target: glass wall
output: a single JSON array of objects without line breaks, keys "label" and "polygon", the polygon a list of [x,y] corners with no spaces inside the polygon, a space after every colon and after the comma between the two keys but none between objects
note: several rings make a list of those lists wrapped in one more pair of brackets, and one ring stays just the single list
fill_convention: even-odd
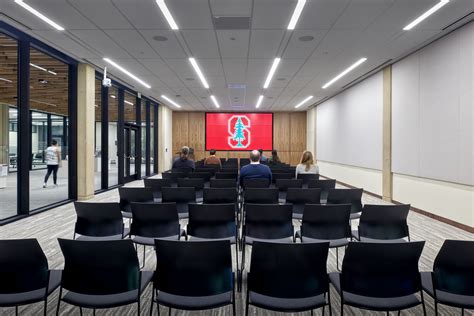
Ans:
[{"label": "glass wall", "polygon": [[8,218],[17,214],[17,172],[18,152],[17,148],[18,128],[17,93],[18,46],[17,42],[4,34],[0,33],[0,202],[0,219]]},{"label": "glass wall", "polygon": [[147,158],[146,151],[146,125],[147,127],[146,114],[147,110],[146,101],[142,99],[141,102],[141,175],[142,177],[146,176],[146,156]]},{"label": "glass wall", "polygon": [[30,48],[30,97],[29,101],[31,117],[31,148],[30,157],[31,161],[30,182],[30,211],[47,205],[65,200],[69,198],[68,163],[68,127],[69,105],[68,99],[69,95],[69,65],[62,62],[34,48]]},{"label": "glass wall", "polygon": [[102,169],[101,162],[102,153],[101,136],[101,124],[102,120],[101,109],[102,111],[101,89],[102,87],[100,79],[96,79],[95,82],[95,146],[94,177],[94,188],[96,191],[102,189],[101,176],[101,167]]},{"label": "glass wall", "polygon": [[108,187],[114,186],[118,184],[118,151],[117,147],[118,125],[118,90],[114,85],[109,89],[108,108],[108,117],[109,121],[108,126],[109,126],[108,131],[108,154],[109,158],[108,169]]},{"label": "glass wall", "polygon": [[149,139],[150,147],[150,174],[157,173],[157,170],[154,169],[155,153],[155,148],[154,150],[155,144],[155,121],[154,123],[155,115],[155,105],[154,103],[150,103],[150,141]]}]

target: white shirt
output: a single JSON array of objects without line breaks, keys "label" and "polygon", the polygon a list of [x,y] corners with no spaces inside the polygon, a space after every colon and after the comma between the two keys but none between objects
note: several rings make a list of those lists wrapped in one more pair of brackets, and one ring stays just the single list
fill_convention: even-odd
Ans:
[{"label": "white shirt", "polygon": [[46,158],[46,164],[49,165],[59,165],[58,157],[59,149],[59,148],[55,146],[51,146],[47,148],[45,152]]},{"label": "white shirt", "polygon": [[306,166],[303,164],[298,164],[296,168],[296,178],[298,174],[319,174],[319,167],[316,165],[311,165],[307,172],[306,170]]}]

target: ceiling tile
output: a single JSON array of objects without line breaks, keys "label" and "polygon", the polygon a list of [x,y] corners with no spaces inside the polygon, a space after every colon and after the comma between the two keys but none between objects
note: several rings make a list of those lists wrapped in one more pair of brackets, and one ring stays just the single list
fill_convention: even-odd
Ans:
[{"label": "ceiling tile", "polygon": [[158,58],[158,55],[141,35],[141,34],[134,30],[107,30],[105,31],[109,36],[114,41],[123,48],[132,56],[136,58]]},{"label": "ceiling tile", "polygon": [[324,37],[327,31],[315,30],[295,30],[283,54],[283,58],[308,58]]},{"label": "ceiling tile", "polygon": [[[78,10],[86,17],[90,20],[101,29],[132,29],[133,27],[114,5],[110,0],[101,0],[99,6],[97,0],[68,0],[68,2]],[[53,1],[56,3],[59,1]]]},{"label": "ceiling tile", "polygon": [[189,48],[193,56],[197,58],[220,58],[218,44],[217,45],[216,33],[212,30],[183,30],[182,33]]},{"label": "ceiling tile", "polygon": [[167,1],[166,3],[171,13],[180,29],[213,29],[211,14],[208,2],[208,0],[173,0],[171,1]]},{"label": "ceiling tile", "polygon": [[170,28],[165,18],[154,0],[112,0],[114,4],[120,11],[130,22],[136,29],[162,29],[169,30]]},{"label": "ceiling tile", "polygon": [[285,31],[283,30],[264,30],[252,29],[250,36],[251,38],[250,43],[249,54],[249,58],[274,58],[278,52],[278,49],[283,38]]},{"label": "ceiling tile", "polygon": [[[150,30],[139,30],[151,47],[163,58],[187,58],[187,56],[177,39],[174,31],[166,30],[160,30],[156,29]],[[165,41],[159,41],[153,38],[158,36],[167,38]]]},{"label": "ceiling tile", "polygon": [[297,2],[296,0],[254,0],[254,7],[252,19],[252,29],[286,29],[290,20],[295,7]]},{"label": "ceiling tile", "polygon": [[71,30],[70,32],[90,47],[94,49],[103,55],[103,57],[116,58],[130,58],[131,56],[123,49],[112,40],[104,31],[100,30]]},{"label": "ceiling tile", "polygon": [[217,30],[218,41],[219,47],[222,58],[247,58],[248,54],[249,44],[249,35],[250,35],[248,30]]}]

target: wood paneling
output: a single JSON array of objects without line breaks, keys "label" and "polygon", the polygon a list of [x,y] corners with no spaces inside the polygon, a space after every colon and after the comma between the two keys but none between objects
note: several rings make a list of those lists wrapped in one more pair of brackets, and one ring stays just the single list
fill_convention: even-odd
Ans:
[{"label": "wood paneling", "polygon": [[[284,112],[274,112],[273,137],[273,142],[274,148],[278,151],[281,161],[294,165],[298,163],[302,153],[306,148],[306,112],[298,112],[294,113]],[[194,149],[194,154],[196,161],[204,158],[209,154],[205,150],[205,112],[178,112],[173,112],[172,145],[172,152],[174,157],[182,146],[188,146]],[[217,153],[220,158],[244,158],[248,157],[248,152],[226,151],[222,151]],[[270,151],[263,152],[268,157],[272,156]]]}]

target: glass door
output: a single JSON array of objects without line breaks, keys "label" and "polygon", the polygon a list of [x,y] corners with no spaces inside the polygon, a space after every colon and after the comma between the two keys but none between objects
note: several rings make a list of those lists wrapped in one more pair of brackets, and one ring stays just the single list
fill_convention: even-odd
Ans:
[{"label": "glass door", "polygon": [[126,124],[124,128],[124,161],[125,159],[124,168],[124,176],[125,182],[129,182],[137,179],[136,160],[138,157],[137,146],[139,131],[138,133],[139,127],[136,125],[130,124]]}]

